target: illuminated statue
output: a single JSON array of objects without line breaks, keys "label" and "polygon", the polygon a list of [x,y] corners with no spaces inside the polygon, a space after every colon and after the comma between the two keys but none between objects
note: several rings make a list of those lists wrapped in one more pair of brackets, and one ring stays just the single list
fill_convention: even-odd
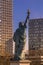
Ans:
[{"label": "illuminated statue", "polygon": [[14,59],[16,60],[20,60],[21,58],[20,57],[25,44],[26,35],[25,31],[26,27],[27,19],[29,19],[29,16],[30,12],[28,10],[28,16],[27,14],[26,21],[25,22],[21,22],[19,23],[19,27],[15,32],[13,38],[13,39],[15,43],[15,55]]}]

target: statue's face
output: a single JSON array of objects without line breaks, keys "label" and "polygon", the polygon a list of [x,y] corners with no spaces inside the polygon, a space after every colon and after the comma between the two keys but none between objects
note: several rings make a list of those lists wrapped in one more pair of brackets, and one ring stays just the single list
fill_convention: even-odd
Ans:
[{"label": "statue's face", "polygon": [[22,22],[22,26],[24,26],[24,22]]},{"label": "statue's face", "polygon": [[19,25],[19,27],[23,27],[24,26],[24,22],[20,22]]}]

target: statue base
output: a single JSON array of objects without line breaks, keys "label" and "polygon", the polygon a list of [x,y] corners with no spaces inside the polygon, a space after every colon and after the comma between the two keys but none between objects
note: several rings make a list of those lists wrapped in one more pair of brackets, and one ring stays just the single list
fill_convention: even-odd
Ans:
[{"label": "statue base", "polygon": [[31,61],[29,60],[22,60],[18,61],[10,61],[10,65],[30,65]]}]

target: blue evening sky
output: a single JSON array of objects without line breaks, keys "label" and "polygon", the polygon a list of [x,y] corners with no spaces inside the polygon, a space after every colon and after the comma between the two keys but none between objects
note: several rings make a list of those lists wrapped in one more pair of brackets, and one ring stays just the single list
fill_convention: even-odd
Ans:
[{"label": "blue evening sky", "polygon": [[30,19],[39,18],[43,18],[43,0],[13,0],[13,30],[15,31],[18,27],[19,22],[21,21],[25,21],[27,13],[27,10],[30,9]]}]

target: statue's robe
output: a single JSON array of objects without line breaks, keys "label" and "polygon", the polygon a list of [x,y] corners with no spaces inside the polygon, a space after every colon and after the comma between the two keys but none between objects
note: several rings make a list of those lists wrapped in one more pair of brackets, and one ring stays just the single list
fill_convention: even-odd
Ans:
[{"label": "statue's robe", "polygon": [[13,39],[14,39],[15,43],[15,55],[19,57],[20,57],[23,50],[25,44],[26,36],[25,30],[26,26],[22,26],[24,27],[19,28],[15,31]]}]

